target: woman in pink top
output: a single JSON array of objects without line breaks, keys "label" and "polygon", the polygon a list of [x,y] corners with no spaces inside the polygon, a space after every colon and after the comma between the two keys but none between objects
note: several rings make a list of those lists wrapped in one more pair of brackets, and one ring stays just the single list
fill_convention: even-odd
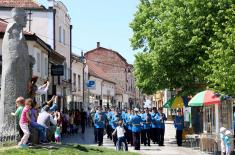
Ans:
[{"label": "woman in pink top", "polygon": [[31,110],[33,100],[31,99],[27,99],[25,102],[25,106],[22,112],[21,118],[19,123],[20,125],[20,127],[24,134],[22,138],[21,139],[21,140],[18,145],[19,146],[22,148],[28,147],[27,146],[26,144],[30,135],[29,128],[28,126],[31,121],[29,111],[30,113],[30,108]]}]

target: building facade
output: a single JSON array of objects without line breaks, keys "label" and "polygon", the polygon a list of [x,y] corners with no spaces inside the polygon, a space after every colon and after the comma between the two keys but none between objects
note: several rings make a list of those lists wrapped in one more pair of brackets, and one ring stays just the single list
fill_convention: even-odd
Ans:
[{"label": "building facade", "polygon": [[122,57],[119,53],[110,49],[105,48],[101,47],[99,41],[96,48],[86,53],[85,54],[86,59],[92,62],[98,67],[102,69],[105,75],[106,76],[110,79],[115,82],[115,96],[114,101],[115,105],[121,108],[128,107],[132,107],[134,106],[137,99],[134,80],[133,71],[133,67],[127,63],[126,59]]},{"label": "building facade", "polygon": [[100,106],[104,107],[108,107],[115,106],[114,104],[115,92],[115,82],[114,82],[106,76],[104,71],[93,62],[94,61],[87,60],[88,69],[89,75],[89,81],[94,81],[95,85],[94,87],[90,88],[88,88],[89,93],[89,99],[90,107],[92,108]]},{"label": "building facade", "polygon": [[75,54],[72,54],[72,95],[73,101],[71,105],[71,108],[74,109],[79,109],[81,110],[83,108],[87,109],[88,105],[87,106],[88,100],[88,92],[84,84],[85,82],[88,78],[88,67],[84,58]]}]

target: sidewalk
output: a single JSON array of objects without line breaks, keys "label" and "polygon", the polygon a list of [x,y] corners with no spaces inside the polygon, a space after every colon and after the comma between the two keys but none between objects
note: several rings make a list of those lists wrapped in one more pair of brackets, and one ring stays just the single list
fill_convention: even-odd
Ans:
[{"label": "sidewalk", "polygon": [[[151,144],[151,147],[141,145],[141,149],[138,151],[133,150],[133,149],[134,148],[129,146],[129,151],[139,153],[143,155],[190,155],[209,155],[198,150],[192,149],[194,148],[179,147],[176,145],[175,134],[175,129],[173,125],[173,122],[168,121],[167,123],[166,121],[165,141],[165,146],[163,147],[159,147],[159,146],[155,144]],[[85,144],[93,146],[98,146],[96,145],[98,144],[94,143],[94,139],[93,128],[87,128],[85,133],[83,136],[80,132],[78,135],[72,136],[68,136],[64,138],[63,139],[63,143],[74,143]],[[109,148],[111,149],[115,149],[113,142],[107,138],[106,134],[104,137],[104,142],[103,147]]]}]

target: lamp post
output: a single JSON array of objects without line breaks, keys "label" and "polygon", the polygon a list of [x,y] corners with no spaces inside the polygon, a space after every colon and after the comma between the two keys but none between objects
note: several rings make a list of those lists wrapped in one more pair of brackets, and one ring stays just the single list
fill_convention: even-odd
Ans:
[{"label": "lamp post", "polygon": [[83,63],[82,76],[83,77],[82,80],[83,78],[82,82],[83,80],[82,84],[83,82],[82,87],[82,92],[83,96],[82,94],[83,98],[82,100],[84,105],[85,100],[85,72],[86,62],[86,58],[84,56],[83,51],[81,51],[81,62]]}]

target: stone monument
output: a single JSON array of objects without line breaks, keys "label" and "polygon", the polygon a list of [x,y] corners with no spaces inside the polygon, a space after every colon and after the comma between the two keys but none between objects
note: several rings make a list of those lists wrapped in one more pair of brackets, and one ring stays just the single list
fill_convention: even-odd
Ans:
[{"label": "stone monument", "polygon": [[27,17],[25,11],[20,8],[13,8],[12,11],[12,17],[13,21],[9,23],[6,29],[2,45],[2,68],[1,91],[0,114],[0,131],[5,126],[9,125],[9,123],[12,123],[12,119],[11,112],[14,112],[16,109],[15,99],[20,96],[27,98],[27,85],[30,80],[31,76],[31,69],[33,61],[28,52],[28,47],[23,33],[23,29],[26,25],[27,21]]}]

